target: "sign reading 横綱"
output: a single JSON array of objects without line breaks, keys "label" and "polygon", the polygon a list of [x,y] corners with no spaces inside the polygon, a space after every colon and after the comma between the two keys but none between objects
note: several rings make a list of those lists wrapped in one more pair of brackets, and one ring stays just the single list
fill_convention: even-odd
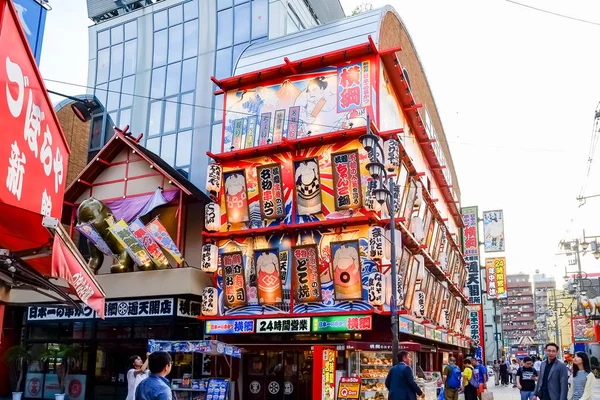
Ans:
[{"label": "sign reading \u6a2a\u7db1", "polygon": [[295,300],[300,303],[313,302],[321,301],[321,287],[318,267],[319,263],[318,256],[318,246],[310,245],[296,246],[292,248],[292,262],[294,283],[293,284],[295,296]]},{"label": "sign reading \u6a2a\u7db1", "polygon": [[265,319],[258,319],[256,322],[256,333],[306,333],[310,332],[310,317],[300,317],[298,318],[287,318]]},{"label": "sign reading \u6a2a\u7db1", "polygon": [[243,334],[254,333],[255,329],[255,320],[242,319],[238,320],[225,320],[205,321],[205,334],[215,335],[222,334]]},{"label": "sign reading \u6a2a\u7db1", "polygon": [[484,246],[485,252],[501,252],[505,251],[504,227],[503,210],[496,210],[492,211],[484,211],[483,214],[484,238]]},{"label": "sign reading \u6a2a\u7db1", "polygon": [[467,264],[468,275],[468,279],[466,285],[469,291],[469,302],[473,304],[482,304],[481,295],[481,285],[480,272],[479,255],[472,255],[470,256],[466,256],[465,260]]},{"label": "sign reading \u6a2a\u7db1", "polygon": [[342,332],[355,331],[372,330],[372,315],[356,315],[352,316],[344,315],[339,316],[334,316],[312,317],[312,332]]},{"label": "sign reading \u6a2a\u7db1", "polygon": [[473,340],[477,350],[476,356],[482,359],[483,363],[485,363],[485,360],[483,352],[484,337],[483,314],[483,309],[481,304],[476,304],[467,306],[469,312],[470,330],[470,335]]},{"label": "sign reading \u6a2a\u7db1", "polygon": [[281,170],[281,166],[278,164],[271,164],[257,167],[257,177],[261,209],[262,218],[270,219],[285,217],[285,208],[283,198],[283,191]]},{"label": "sign reading \u6a2a\u7db1", "polygon": [[486,280],[488,299],[503,299],[507,297],[506,284],[506,260],[503,256],[498,258],[486,258],[485,266],[486,270]]},{"label": "sign reading \u6a2a\u7db1", "polygon": [[463,239],[463,247],[464,255],[466,256],[479,255],[478,221],[478,209],[477,205],[472,207],[465,207],[461,208],[461,212],[464,226],[462,231]]},{"label": "sign reading \u6a2a\u7db1", "polygon": [[343,66],[337,68],[338,97],[337,108],[339,113],[345,112],[364,107],[369,106],[371,102],[370,90],[370,61],[366,61]]},{"label": "sign reading \u6a2a\u7db1", "polygon": [[196,319],[197,317],[201,315],[201,310],[202,304],[201,302],[185,299],[180,298],[177,302],[177,316],[180,317],[192,318]]},{"label": "sign reading \u6a2a\u7db1", "polygon": [[0,183],[0,197],[3,203],[37,214],[60,218],[69,153],[59,124],[35,63],[28,52],[26,39],[22,36],[16,23],[18,15],[9,3],[3,2],[0,11],[2,31],[0,38],[0,115],[3,133],[0,139]]},{"label": "sign reading \u6a2a\u7db1", "polygon": [[107,301],[105,304],[105,318],[126,318],[145,317],[168,316],[173,316],[174,312],[174,298],[159,298],[161,299],[139,300]]},{"label": "sign reading \u6a2a\u7db1", "polygon": [[243,264],[243,256],[242,252],[233,252],[222,255],[222,267],[223,283],[224,301],[225,307],[230,308],[245,305],[247,301],[245,278]]},{"label": "sign reading \u6a2a\u7db1", "polygon": [[358,150],[332,154],[332,169],[334,189],[334,197],[335,209],[338,210],[357,208],[361,206],[361,195],[362,191],[360,186],[359,159]]}]

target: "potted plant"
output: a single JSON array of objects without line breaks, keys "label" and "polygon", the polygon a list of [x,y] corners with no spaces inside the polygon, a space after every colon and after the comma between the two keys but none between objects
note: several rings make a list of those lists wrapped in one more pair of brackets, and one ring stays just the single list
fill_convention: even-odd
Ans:
[{"label": "potted plant", "polygon": [[79,347],[75,347],[71,345],[61,344],[62,345],[48,347],[40,356],[40,360],[45,363],[46,362],[53,363],[56,368],[60,392],[61,393],[55,395],[55,400],[64,400],[66,395],[65,390],[66,379],[70,372],[76,367],[80,360],[81,350]]},{"label": "potted plant", "polygon": [[32,358],[29,346],[19,345],[15,345],[7,350],[4,357],[6,363],[13,376],[12,382],[14,382],[13,392],[12,396],[13,400],[21,400],[23,393],[21,388],[25,371],[28,363]]}]

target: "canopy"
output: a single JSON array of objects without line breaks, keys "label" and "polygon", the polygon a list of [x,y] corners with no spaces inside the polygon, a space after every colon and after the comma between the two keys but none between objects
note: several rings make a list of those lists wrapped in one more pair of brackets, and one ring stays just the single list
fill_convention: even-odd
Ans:
[{"label": "canopy", "polygon": [[188,341],[163,341],[151,339],[148,342],[148,351],[151,352],[159,351],[192,353],[191,352],[207,354],[213,356],[229,356],[237,358],[241,358],[242,349],[216,340]]}]

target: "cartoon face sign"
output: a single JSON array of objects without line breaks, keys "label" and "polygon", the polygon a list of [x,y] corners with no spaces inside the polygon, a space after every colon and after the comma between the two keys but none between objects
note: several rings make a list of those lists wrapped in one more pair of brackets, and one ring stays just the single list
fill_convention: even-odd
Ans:
[{"label": "cartoon face sign", "polygon": [[311,215],[321,212],[321,191],[319,177],[318,160],[315,158],[306,160],[294,162],[295,172],[296,200],[298,215]]},{"label": "cartoon face sign", "polygon": [[337,300],[358,300],[362,299],[362,289],[361,272],[359,250],[359,245],[357,241],[349,241],[347,242],[332,242],[331,247],[333,258],[332,266],[333,270],[335,295]]},{"label": "cartoon face sign", "polygon": [[264,304],[274,304],[282,302],[282,288],[280,276],[278,250],[255,250],[256,263],[255,261],[256,268],[257,280],[259,303]]},{"label": "cartoon face sign", "polygon": [[225,173],[225,196],[228,222],[233,223],[245,222],[249,221],[249,212],[247,195],[246,190],[246,180],[243,171],[235,171],[231,172]]}]

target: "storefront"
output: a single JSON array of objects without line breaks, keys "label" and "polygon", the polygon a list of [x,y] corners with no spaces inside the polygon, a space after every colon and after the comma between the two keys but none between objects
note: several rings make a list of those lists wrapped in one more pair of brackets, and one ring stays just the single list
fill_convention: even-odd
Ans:
[{"label": "storefront", "polygon": [[[86,306],[81,313],[70,308],[41,305],[28,307],[26,316],[25,343],[31,345],[34,359],[46,349],[62,345],[71,346],[78,353],[76,366],[67,379],[66,387],[71,400],[95,399],[102,400],[121,400],[127,396],[126,374],[129,368],[128,361],[132,355],[139,355],[145,360],[149,339],[188,340],[203,337],[202,324],[197,318],[200,312],[200,302],[192,298],[163,297],[114,300],[106,300],[105,320],[100,319],[94,311]],[[56,367],[51,361],[43,367],[37,360],[29,365],[26,377],[25,397],[53,399],[57,390]],[[191,371],[191,365],[203,366],[202,355],[177,355],[171,376],[177,378]],[[209,368],[203,373],[210,374]]]}]

